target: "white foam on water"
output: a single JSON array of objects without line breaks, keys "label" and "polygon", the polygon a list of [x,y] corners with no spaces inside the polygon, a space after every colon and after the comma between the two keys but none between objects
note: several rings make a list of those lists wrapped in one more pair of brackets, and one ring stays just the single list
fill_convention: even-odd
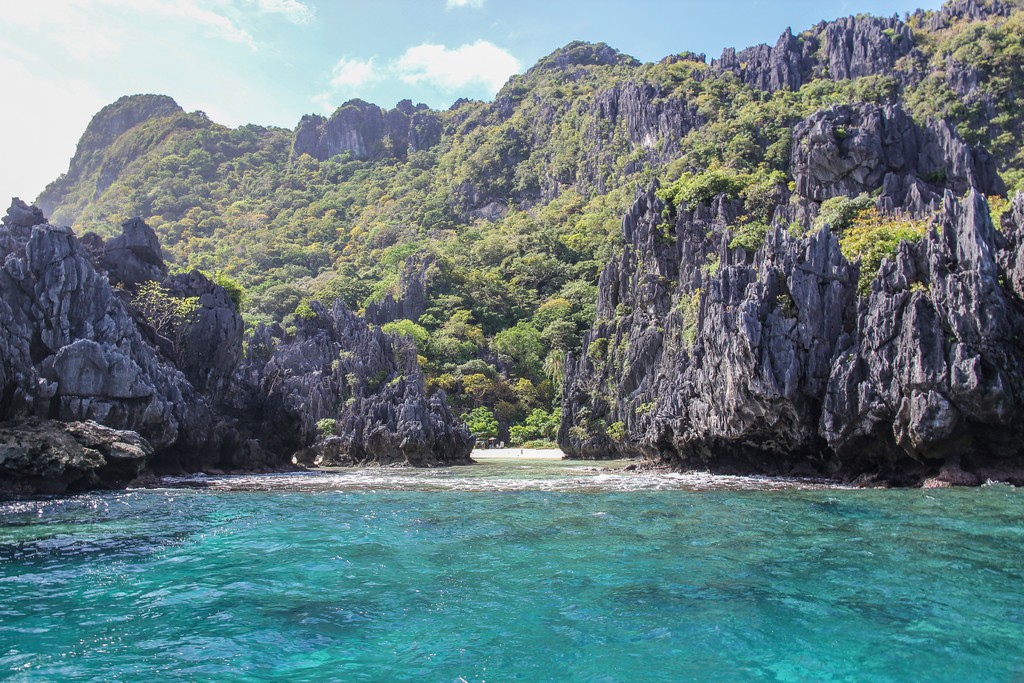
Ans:
[{"label": "white foam on water", "polygon": [[166,487],[192,487],[223,491],[265,490],[272,491],[448,491],[483,492],[518,491],[571,492],[575,491],[618,492],[679,490],[697,491],[732,490],[801,490],[843,488],[837,483],[823,480],[724,475],[716,475],[704,472],[680,473],[611,471],[601,468],[569,466],[548,469],[526,477],[513,468],[496,468],[485,465],[467,467],[423,469],[370,467],[341,470],[249,475],[197,475],[185,477],[165,477],[161,481]]}]

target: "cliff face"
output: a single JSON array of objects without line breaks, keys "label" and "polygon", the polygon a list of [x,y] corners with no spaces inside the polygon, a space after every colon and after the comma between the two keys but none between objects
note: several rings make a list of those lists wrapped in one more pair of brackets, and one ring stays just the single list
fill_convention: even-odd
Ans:
[{"label": "cliff face", "polygon": [[788,28],[774,46],[760,45],[741,50],[726,49],[719,60],[712,60],[712,67],[719,72],[731,72],[743,82],[765,91],[772,92],[786,88],[797,90],[812,79],[824,77],[839,80],[890,73],[899,59],[910,52],[914,44],[914,38],[910,28],[897,18],[881,18],[860,15],[842,18],[827,23],[823,22],[796,37]]},{"label": "cliff face", "polygon": [[304,322],[294,336],[286,338],[281,329],[260,327],[254,335],[239,374],[242,379],[236,399],[239,414],[251,417],[262,440],[288,450],[302,449],[298,457],[309,464],[330,465],[402,463],[420,465],[468,463],[474,441],[465,426],[455,420],[441,391],[428,398],[413,342],[405,337],[395,338],[373,328],[338,302],[329,311],[314,302],[314,317]]},{"label": "cliff face", "polygon": [[[934,475],[962,483],[993,475],[1019,480],[1024,459],[1024,427],[1013,417],[1024,399],[1024,371],[1021,367],[1024,302],[1015,281],[1019,260],[1020,212],[1013,213],[1001,234],[992,227],[983,195],[1002,188],[986,155],[969,149],[941,124],[918,129],[897,109],[862,106],[821,112],[796,127],[793,163],[797,194],[776,207],[777,223],[754,255],[728,245],[744,206],[721,195],[710,204],[679,208],[669,225],[663,218],[670,211],[651,189],[639,196],[623,222],[624,251],[601,275],[596,326],[586,335],[581,356],[568,361],[559,444],[574,457],[649,456],[682,468],[709,468],[715,471],[878,478],[912,484]],[[796,238],[781,226],[791,219],[808,225],[822,198],[878,190],[877,207],[925,214],[938,208],[932,230],[919,244],[902,243],[894,258],[884,262],[867,296],[858,295],[859,267],[842,256],[837,236],[827,229]],[[842,139],[822,133],[837,126],[847,129]]]},{"label": "cliff face", "polygon": [[[315,331],[305,328],[299,339],[281,339],[270,354],[269,366],[253,367],[254,350],[242,363],[243,324],[226,291],[198,272],[168,276],[154,232],[138,219],[127,222],[122,235],[107,242],[92,234],[80,240],[68,229],[46,224],[41,211],[15,200],[0,229],[0,420],[8,421],[8,445],[0,450],[0,473],[30,489],[107,485],[130,480],[95,448],[85,454],[71,442],[89,445],[61,423],[95,423],[93,434],[108,428],[137,434],[140,445],[131,464],[136,473],[145,463],[158,470],[249,469],[290,466],[293,454],[317,441],[316,420],[337,417],[342,443],[333,443],[334,461],[435,463],[467,461],[472,444],[464,428],[450,415],[443,394],[428,398],[414,352],[341,309]],[[139,304],[133,298],[147,280],[161,283],[165,302],[191,298],[196,304],[172,336],[159,324],[167,309]],[[336,366],[334,394],[318,386],[319,376],[342,353],[356,359]],[[43,466],[36,460],[47,437],[64,457]],[[25,429],[25,439],[15,436],[25,418],[56,422]],[[250,419],[253,414],[273,415],[278,405],[291,412],[268,422]],[[271,341],[259,335],[250,348],[267,350]],[[341,400],[342,389],[356,399],[352,407]],[[124,442],[117,434],[89,439]],[[282,370],[292,379],[279,382]],[[381,372],[388,384],[375,381]],[[47,484],[47,471],[56,477]],[[281,425],[294,418],[290,429]]]},{"label": "cliff face", "polygon": [[971,188],[978,188],[986,194],[1005,194],[1005,186],[997,174],[994,161],[984,149],[967,146],[944,121],[931,121],[927,127],[918,126],[898,105],[879,106],[838,106],[813,115],[795,126],[792,168],[798,196],[819,202],[832,197],[848,196],[883,188],[897,207],[903,205],[906,197],[897,191],[900,186],[908,187],[917,179],[962,195]]},{"label": "cliff face", "polygon": [[291,157],[307,154],[316,159],[323,160],[347,152],[355,159],[362,160],[388,158],[406,159],[409,153],[431,148],[440,142],[441,125],[438,113],[421,104],[414,107],[410,100],[404,100],[390,111],[360,100],[351,100],[340,107],[328,118],[317,115],[304,115],[296,128]]}]

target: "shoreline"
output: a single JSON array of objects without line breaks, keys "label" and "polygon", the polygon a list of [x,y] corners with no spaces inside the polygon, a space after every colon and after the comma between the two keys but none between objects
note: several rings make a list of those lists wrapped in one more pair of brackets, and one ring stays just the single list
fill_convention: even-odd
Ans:
[{"label": "shoreline", "polygon": [[469,456],[474,460],[520,459],[525,460],[562,460],[566,459],[564,452],[557,448],[507,448],[479,449],[475,448]]}]

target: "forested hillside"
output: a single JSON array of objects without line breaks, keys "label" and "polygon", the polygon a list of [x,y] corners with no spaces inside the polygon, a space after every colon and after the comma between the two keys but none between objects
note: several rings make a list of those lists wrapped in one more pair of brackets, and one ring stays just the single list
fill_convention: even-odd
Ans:
[{"label": "forested hillside", "polygon": [[[110,237],[131,217],[140,216],[156,230],[173,269],[201,269],[223,284],[237,284],[247,324],[279,322],[286,328],[311,315],[310,302],[340,299],[379,326],[413,337],[429,382],[441,388],[478,434],[508,432],[518,441],[553,437],[564,360],[594,321],[599,273],[621,249],[621,218],[638,193],[659,178],[666,207],[703,203],[722,193],[740,203],[726,227],[732,248],[754,253],[772,223],[787,219],[807,229],[827,206],[804,193],[790,212],[775,210],[795,189],[793,130],[822,109],[844,104],[898,105],[919,126],[942,119],[962,142],[986,149],[1003,181],[988,184],[998,196],[989,203],[999,211],[1007,191],[1024,188],[1024,3],[1020,0],[952,0],[941,10],[885,19],[861,15],[782,34],[776,45],[726,51],[718,60],[683,52],[646,65],[603,44],[571,43],[510,80],[492,102],[461,101],[445,112],[403,102],[388,111],[358,100],[347,103],[329,117],[304,116],[294,131],[251,125],[229,130],[198,112],[186,113],[166,96],[140,95],[123,98],[99,112],[83,136],[68,171],[36,200],[52,222]],[[961,192],[958,168],[934,168],[927,182]]]}]

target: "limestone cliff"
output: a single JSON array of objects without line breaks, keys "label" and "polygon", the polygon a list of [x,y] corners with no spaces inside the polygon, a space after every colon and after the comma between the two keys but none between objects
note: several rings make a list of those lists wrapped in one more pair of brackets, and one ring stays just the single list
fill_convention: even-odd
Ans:
[{"label": "limestone cliff", "polygon": [[237,401],[239,414],[246,415],[263,441],[285,451],[300,451],[299,459],[318,465],[366,464],[398,464],[432,465],[468,462],[474,439],[452,414],[441,390],[428,398],[414,345],[407,337],[391,337],[336,303],[329,311],[314,302],[314,316],[304,322],[294,335],[288,336],[279,328],[260,327],[250,341],[248,353],[241,367]]},{"label": "limestone cliff", "polygon": [[[145,464],[158,471],[243,470],[290,467],[294,456],[322,438],[316,422],[329,418],[337,423],[327,462],[404,462],[414,464],[467,462],[473,441],[449,411],[443,393],[428,398],[413,348],[374,329],[338,305],[330,315],[321,309],[295,338],[272,340],[261,330],[242,359],[243,322],[225,290],[198,272],[168,276],[155,233],[140,220],[126,222],[123,234],[106,242],[94,234],[78,239],[71,230],[47,224],[40,210],[15,200],[0,228],[0,424],[6,424],[7,445],[0,449],[0,475],[13,490],[52,490],[126,484]],[[160,283],[163,298],[196,302],[172,336],[135,297],[146,282]],[[113,450],[88,446],[89,442],[136,442],[130,468],[110,466]],[[88,439],[61,423],[96,423]],[[131,437],[104,436],[103,428],[135,434]],[[48,438],[54,443],[52,453],[42,446]],[[255,362],[262,352],[268,355],[264,365]]]},{"label": "limestone cliff", "polygon": [[[941,123],[917,128],[897,109],[865,106],[820,112],[796,127],[793,158],[796,194],[780,198],[775,225],[754,255],[729,245],[744,205],[721,195],[709,204],[668,208],[652,189],[640,194],[623,221],[624,252],[601,275],[596,324],[586,337],[581,355],[568,361],[559,444],[574,457],[649,456],[680,468],[879,479],[908,485],[935,475],[967,484],[991,476],[1020,480],[1024,463],[1024,426],[1015,418],[1024,400],[1024,305],[1018,284],[1022,196],[1001,232],[992,227],[984,197],[1003,188],[986,154],[970,149]],[[884,261],[867,296],[858,294],[859,267],[841,254],[838,237],[826,228],[799,238],[786,229],[788,221],[808,227],[823,198],[876,190],[878,208],[932,216],[932,230],[919,244],[902,243],[893,259]],[[843,125],[846,136],[823,133]]]},{"label": "limestone cliff", "polygon": [[362,160],[388,158],[405,159],[409,153],[431,148],[439,142],[441,137],[441,125],[438,113],[421,104],[414,107],[410,100],[404,100],[391,110],[384,110],[377,106],[357,99],[346,102],[328,118],[318,115],[304,115],[296,128],[291,157],[307,154],[319,160],[324,160],[336,155],[347,153],[353,158]]}]

